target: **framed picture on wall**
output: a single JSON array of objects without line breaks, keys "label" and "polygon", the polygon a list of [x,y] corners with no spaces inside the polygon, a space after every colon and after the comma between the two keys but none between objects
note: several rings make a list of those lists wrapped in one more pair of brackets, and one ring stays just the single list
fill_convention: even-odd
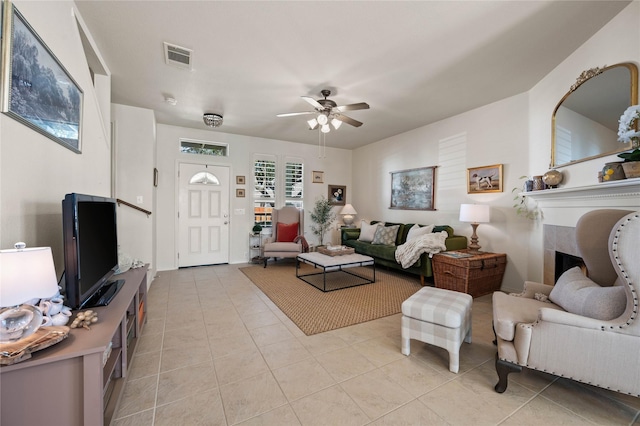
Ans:
[{"label": "framed picture on wall", "polygon": [[344,206],[346,203],[346,186],[340,185],[328,185],[328,199],[330,205],[339,206]]},{"label": "framed picture on wall", "polygon": [[2,101],[2,111],[11,117],[73,151],[81,153],[80,139],[81,132],[83,92],[78,85],[52,52],[20,13],[15,6],[5,7],[4,14],[11,14],[10,24],[3,27],[3,42],[8,51],[9,61],[3,63],[3,75],[8,77]]},{"label": "framed picture on wall", "polygon": [[313,171],[312,174],[312,183],[323,183],[323,178],[324,172],[322,171]]},{"label": "framed picture on wall", "polygon": [[467,193],[469,194],[503,192],[503,165],[500,164],[480,167],[470,168],[467,169]]},{"label": "framed picture on wall", "polygon": [[435,175],[436,166],[427,167],[403,170],[399,171],[391,172],[391,196],[390,209],[417,210],[435,210],[434,203]]},{"label": "framed picture on wall", "polygon": [[244,198],[245,196],[245,189],[241,188],[237,188],[236,191],[236,197],[240,198]]},{"label": "framed picture on wall", "polygon": [[239,175],[237,176],[236,177],[236,184],[244,185],[246,182],[245,176]]}]

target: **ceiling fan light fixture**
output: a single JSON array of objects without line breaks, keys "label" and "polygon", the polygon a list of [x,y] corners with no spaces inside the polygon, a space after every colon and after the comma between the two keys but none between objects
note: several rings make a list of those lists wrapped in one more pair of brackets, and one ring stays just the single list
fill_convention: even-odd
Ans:
[{"label": "ceiling fan light fixture", "polygon": [[320,113],[317,118],[317,122],[321,125],[323,126],[327,124],[328,122],[328,118],[324,113]]},{"label": "ceiling fan light fixture", "polygon": [[203,116],[203,120],[205,125],[209,127],[213,127],[215,128],[221,126],[223,122],[223,116],[218,114],[212,113],[205,113]]},{"label": "ceiling fan light fixture", "polygon": [[310,130],[314,130],[318,125],[319,124],[317,120],[314,118],[312,119],[307,121],[307,122],[309,126]]},{"label": "ceiling fan light fixture", "polygon": [[336,131],[337,130],[338,130],[342,123],[341,121],[335,118],[334,117],[331,121],[331,123]]},{"label": "ceiling fan light fixture", "polygon": [[320,129],[322,133],[326,133],[330,132],[330,128],[328,124],[323,124],[325,125],[322,125],[321,129]]}]

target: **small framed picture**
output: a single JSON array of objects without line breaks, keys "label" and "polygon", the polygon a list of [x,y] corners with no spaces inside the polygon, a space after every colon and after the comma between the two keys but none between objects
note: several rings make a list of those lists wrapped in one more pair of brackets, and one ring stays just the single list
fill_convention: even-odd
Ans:
[{"label": "small framed picture", "polygon": [[322,171],[313,171],[312,174],[312,183],[323,183],[323,178],[324,172]]},{"label": "small framed picture", "polygon": [[467,169],[467,184],[468,188],[467,193],[470,194],[482,193],[503,192],[503,165],[500,164],[480,167],[470,168]]},{"label": "small framed picture", "polygon": [[236,191],[236,197],[240,198],[244,198],[245,196],[245,189],[241,188],[237,188]]},{"label": "small framed picture", "polygon": [[328,185],[328,199],[330,205],[339,206],[344,206],[346,203],[346,186],[338,185]]},{"label": "small framed picture", "polygon": [[238,175],[237,177],[236,175],[236,184],[243,185],[246,183],[245,176]]}]

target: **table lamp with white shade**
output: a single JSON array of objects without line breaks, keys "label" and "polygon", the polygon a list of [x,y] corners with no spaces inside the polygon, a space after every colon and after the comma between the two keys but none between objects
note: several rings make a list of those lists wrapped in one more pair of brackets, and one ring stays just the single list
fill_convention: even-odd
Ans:
[{"label": "table lamp with white shade", "polygon": [[58,286],[52,254],[50,247],[25,248],[25,243],[16,243],[15,249],[7,250],[0,250],[0,343],[14,342],[33,334],[42,324],[42,313],[39,309],[24,303],[31,300],[53,297],[58,291]]},{"label": "table lamp with white shade", "polygon": [[352,226],[354,220],[354,216],[353,215],[357,214],[357,212],[351,204],[347,204],[341,209],[340,213],[343,217],[343,221],[345,225],[350,226],[348,227]]},{"label": "table lamp with white shade", "polygon": [[473,254],[479,254],[481,246],[478,243],[477,228],[480,223],[486,223],[490,221],[490,209],[489,205],[467,204],[461,204],[460,209],[460,215],[459,220],[462,222],[470,222],[473,230],[471,238],[471,243],[468,247],[468,253]]}]

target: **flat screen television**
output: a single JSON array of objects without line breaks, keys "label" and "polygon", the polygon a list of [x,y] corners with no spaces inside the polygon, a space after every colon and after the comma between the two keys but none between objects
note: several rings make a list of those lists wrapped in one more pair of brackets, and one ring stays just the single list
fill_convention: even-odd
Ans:
[{"label": "flat screen television", "polygon": [[106,305],[113,299],[124,283],[124,280],[113,280],[113,275],[118,267],[118,253],[116,211],[116,200],[104,197],[72,193],[66,195],[62,203],[64,254],[65,271],[64,276],[64,291],[67,305],[73,309],[79,309]]}]

